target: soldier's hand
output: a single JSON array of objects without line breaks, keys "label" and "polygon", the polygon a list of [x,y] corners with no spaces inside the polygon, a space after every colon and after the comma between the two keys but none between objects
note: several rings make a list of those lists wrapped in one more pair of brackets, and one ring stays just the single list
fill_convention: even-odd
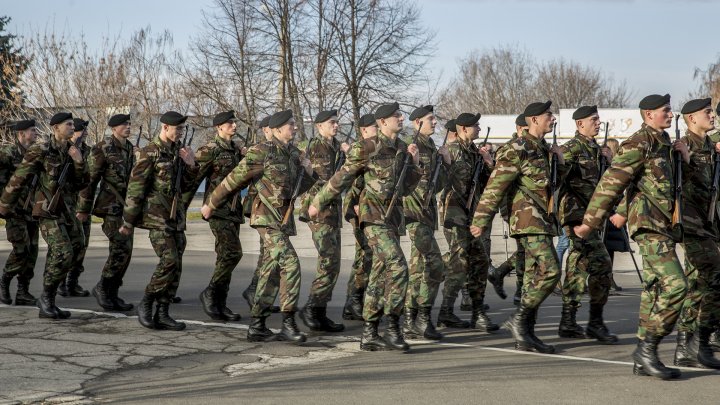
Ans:
[{"label": "soldier's hand", "polygon": [[489,151],[484,147],[479,149],[479,152],[484,161],[487,166],[492,167],[494,164],[493,159]]},{"label": "soldier's hand", "polygon": [[201,207],[201,213],[204,219],[208,220],[211,217],[214,210],[206,204]]},{"label": "soldier's hand", "polygon": [[482,233],[482,228],[475,226],[476,225],[471,225],[470,227],[470,231],[473,236],[476,237],[480,237]]},{"label": "soldier's hand", "polygon": [[592,229],[591,227],[585,224],[580,224],[582,225],[574,226],[572,231],[576,234],[575,235],[583,239],[587,238],[587,237],[590,233]]},{"label": "soldier's hand", "polygon": [[76,213],[76,217],[79,221],[84,222],[86,222],[89,217],[89,214],[87,213],[78,213],[80,212]]},{"label": "soldier's hand", "polygon": [[608,162],[612,161],[613,155],[613,153],[611,149],[607,147],[603,147],[601,150],[602,155],[605,157]]},{"label": "soldier's hand", "polygon": [[418,164],[419,166],[419,152],[418,148],[416,144],[410,144],[407,149],[408,153],[410,153],[413,160],[413,164],[417,166]]},{"label": "soldier's hand", "polygon": [[718,153],[720,153],[720,142],[719,142],[715,144],[715,151]]},{"label": "soldier's hand", "polygon": [[319,211],[314,205],[310,205],[308,209],[308,214],[310,218],[316,218],[319,213]]},{"label": "soldier's hand", "polygon": [[246,147],[242,147],[241,149],[240,147],[240,152],[242,155],[246,155],[248,150],[248,148]]},{"label": "soldier's hand", "polygon": [[74,146],[70,146],[68,150],[68,155],[77,163],[82,163],[83,159],[82,154],[78,148]]},{"label": "soldier's hand", "polygon": [[313,169],[311,161],[307,158],[303,157],[301,161],[301,165],[305,170],[307,175],[312,176],[314,170]]},{"label": "soldier's hand", "polygon": [[125,236],[129,236],[132,232],[132,229],[127,227],[124,225],[119,229],[119,233]]},{"label": "soldier's hand", "polygon": [[609,219],[612,224],[619,229],[624,227],[627,221],[627,218],[617,213],[612,215]]},{"label": "soldier's hand", "polygon": [[180,156],[183,160],[188,166],[194,166],[195,164],[195,157],[194,153],[192,149],[188,147],[183,147],[185,148],[180,149]]},{"label": "soldier's hand", "polygon": [[550,150],[552,154],[556,155],[558,159],[558,163],[562,165],[565,163],[562,151],[559,145],[553,145]]},{"label": "soldier's hand", "polygon": [[347,154],[350,149],[350,145],[345,142],[343,142],[340,146],[341,150],[345,153]]},{"label": "soldier's hand", "polygon": [[359,205],[355,205],[354,204],[353,209],[357,217],[358,216],[359,218]]},{"label": "soldier's hand", "polygon": [[687,146],[688,145],[683,142],[679,140],[676,140],[673,144],[673,150],[680,152],[682,157],[686,164],[690,162],[689,154],[689,151]]},{"label": "soldier's hand", "polygon": [[438,150],[438,153],[442,156],[443,160],[446,165],[450,165],[451,163],[451,156],[449,151],[446,145],[442,145]]}]

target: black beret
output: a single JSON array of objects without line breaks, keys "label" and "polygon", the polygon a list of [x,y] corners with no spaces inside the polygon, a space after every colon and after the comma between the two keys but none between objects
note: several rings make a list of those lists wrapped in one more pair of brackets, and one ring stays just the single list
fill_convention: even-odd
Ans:
[{"label": "black beret", "polygon": [[124,124],[130,121],[130,115],[128,114],[116,114],[111,117],[108,122],[108,127],[113,127]]},{"label": "black beret", "polygon": [[538,116],[544,113],[549,110],[552,103],[549,99],[547,102],[537,102],[529,104],[524,110],[523,114],[526,118],[529,117]]},{"label": "black beret", "polygon": [[592,106],[582,106],[575,111],[572,116],[573,121],[574,120],[578,120],[586,118],[598,112],[597,104]]},{"label": "black beret", "polygon": [[670,95],[666,94],[663,96],[657,94],[653,94],[645,97],[641,100],[639,104],[639,108],[643,110],[654,110],[659,108],[665,105],[670,103]]},{"label": "black beret", "polygon": [[269,115],[265,117],[259,122],[259,128],[261,128],[268,127],[271,116]]},{"label": "black beret", "polygon": [[328,120],[332,117],[337,116],[338,112],[337,110],[329,110],[325,111],[322,111],[318,113],[314,121],[314,123],[320,123],[324,122]]},{"label": "black beret", "polygon": [[409,118],[412,122],[416,119],[422,118],[427,115],[433,112],[434,109],[432,105],[427,105],[425,106],[420,107],[416,108],[410,115]]},{"label": "black beret", "polygon": [[455,119],[451,119],[446,122],[445,127],[448,130],[452,132],[457,132],[456,123]]},{"label": "black beret", "polygon": [[387,118],[394,114],[394,113],[400,109],[399,103],[395,102],[390,104],[384,104],[378,107],[375,112],[374,116],[376,120]]},{"label": "black beret", "polygon": [[221,125],[231,120],[235,119],[234,110],[230,110],[228,111],[219,113],[213,118],[212,125],[215,126]]},{"label": "black beret", "polygon": [[479,113],[475,114],[465,113],[461,113],[455,120],[456,125],[467,127],[475,125],[479,121],[481,114]]},{"label": "black beret", "polygon": [[371,126],[376,125],[376,121],[374,115],[375,114],[365,114],[360,118],[359,122],[359,126],[362,127],[367,127]]},{"label": "black beret", "polygon": [[269,128],[279,128],[290,120],[293,116],[292,110],[288,109],[283,111],[277,112],[272,115],[269,121]]},{"label": "black beret", "polygon": [[515,122],[516,126],[524,127],[528,126],[526,119],[524,114],[520,114],[516,117]]},{"label": "black beret", "polygon": [[36,123],[34,119],[29,119],[31,120],[22,120],[15,122],[12,128],[12,129],[16,131],[20,131],[28,129],[36,126]]},{"label": "black beret", "polygon": [[701,110],[707,107],[711,106],[711,98],[706,98],[704,99],[696,99],[689,101],[682,107],[681,112],[683,114],[690,114]]},{"label": "black beret", "polygon": [[174,111],[168,111],[162,115],[160,119],[161,123],[173,126],[177,126],[182,124],[186,121],[188,117]]},{"label": "black beret", "polygon": [[50,121],[50,125],[55,125],[71,119],[73,118],[72,114],[67,112],[59,112],[61,113],[57,113],[51,117]]},{"label": "black beret", "polygon": [[88,121],[83,120],[79,118],[74,118],[73,121],[74,128],[74,132],[78,132],[82,131],[86,129],[89,123]]}]

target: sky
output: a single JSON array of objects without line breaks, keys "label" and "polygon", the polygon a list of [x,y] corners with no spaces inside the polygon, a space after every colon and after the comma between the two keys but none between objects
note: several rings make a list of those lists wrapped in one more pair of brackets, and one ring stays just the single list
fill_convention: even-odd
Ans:
[{"label": "sky", "polygon": [[[720,48],[713,35],[720,15],[720,1],[687,0],[681,1],[659,0],[586,0],[524,0],[417,0],[422,16],[418,23],[435,33],[437,51],[427,66],[443,84],[452,79],[458,70],[458,61],[473,51],[509,45],[528,50],[537,60],[567,59],[600,69],[617,81],[625,81],[631,93],[631,105],[635,105],[645,95],[655,93],[671,93],[674,107],[699,85],[693,78],[695,68],[705,68],[720,58]],[[150,26],[155,33],[167,29],[173,33],[176,48],[186,48],[202,29],[201,11],[213,8],[213,0],[27,0],[23,1],[1,0],[2,8],[0,14],[13,17],[8,30],[21,36],[49,28],[76,34],[83,32],[90,46],[100,46],[101,37],[120,35],[126,39],[136,30]]]}]

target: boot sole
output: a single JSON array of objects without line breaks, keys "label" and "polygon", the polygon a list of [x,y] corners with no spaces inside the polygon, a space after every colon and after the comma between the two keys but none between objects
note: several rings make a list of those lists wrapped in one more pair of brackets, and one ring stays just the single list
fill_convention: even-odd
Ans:
[{"label": "boot sole", "polygon": [[178,331],[182,331],[186,329],[186,325],[184,324],[181,325],[183,326],[171,327],[163,325],[156,324],[155,327],[156,330],[161,330]]},{"label": "boot sole", "polygon": [[664,380],[668,380],[680,378],[680,375],[674,376],[672,374],[668,375],[662,375],[658,376],[652,375],[645,371],[642,367],[638,365],[634,365],[633,370],[633,374],[638,376],[649,377],[653,377],[658,378]]},{"label": "boot sole", "polygon": [[250,342],[263,342],[274,341],[272,340],[267,340],[274,337],[274,335],[249,335],[245,338]]},{"label": "boot sole", "polygon": [[446,327],[451,328],[466,329],[470,328],[470,324],[469,323],[465,323],[459,324],[455,323],[455,324],[442,321],[438,321],[437,323],[437,327]]},{"label": "boot sole", "polygon": [[381,351],[388,351],[393,350],[389,348],[384,346],[380,346],[373,344],[370,345],[361,343],[359,348],[363,351],[368,351],[372,352]]},{"label": "boot sole", "polygon": [[277,334],[275,340],[278,341],[288,342],[295,343],[303,343],[307,341],[307,337],[303,335],[302,334],[301,338],[297,339],[288,338],[280,334]]},{"label": "boot sole", "polygon": [[558,332],[558,336],[562,338],[584,339],[586,338],[586,337],[585,333],[581,334],[578,332]]},{"label": "boot sole", "polygon": [[[33,302],[27,301],[18,301],[16,298],[14,306],[36,306],[37,304],[37,300],[31,301]],[[11,304],[6,304],[9,305]]]},{"label": "boot sole", "polygon": [[358,317],[354,315],[343,314],[342,317],[344,320],[357,321],[363,321],[365,320],[361,317]]},{"label": "boot sole", "polygon": [[615,339],[607,340],[606,339],[599,336],[591,333],[587,333],[587,330],[585,336],[588,339],[593,339],[597,341],[599,343],[605,345],[613,345],[618,344],[619,340],[616,336]]}]

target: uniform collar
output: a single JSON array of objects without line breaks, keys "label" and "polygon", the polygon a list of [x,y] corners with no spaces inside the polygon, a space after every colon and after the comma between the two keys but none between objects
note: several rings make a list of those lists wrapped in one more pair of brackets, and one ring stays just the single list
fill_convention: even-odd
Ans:
[{"label": "uniform collar", "polygon": [[651,127],[644,123],[642,125],[642,129],[655,138],[660,142],[666,145],[670,145],[672,143],[670,139],[669,134],[665,131],[659,131]]},{"label": "uniform collar", "polygon": [[220,135],[216,134],[214,140],[220,147],[227,150],[231,150],[235,149],[234,146],[232,139],[228,141],[221,137]]}]

